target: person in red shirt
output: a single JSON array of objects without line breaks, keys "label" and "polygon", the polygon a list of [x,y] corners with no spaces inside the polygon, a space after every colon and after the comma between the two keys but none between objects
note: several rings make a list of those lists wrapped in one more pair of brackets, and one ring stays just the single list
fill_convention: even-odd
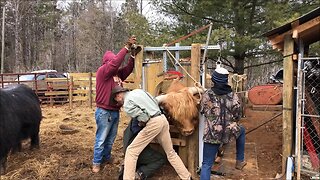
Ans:
[{"label": "person in red shirt", "polygon": [[[118,104],[113,104],[110,100],[111,93],[113,88],[118,85],[122,86],[122,82],[126,79],[134,69],[134,62],[135,56],[142,48],[135,48],[136,38],[135,36],[131,36],[128,40],[125,46],[116,54],[110,51],[106,51],[104,55],[102,61],[102,65],[98,69],[96,73],[96,105],[95,118],[97,127],[95,139],[93,161],[92,172],[96,173],[100,171],[100,165],[104,162],[111,162],[111,149],[117,134],[119,119],[119,110],[122,105]],[[125,57],[131,49],[131,53],[126,64],[120,69],[121,64],[125,61]]]}]

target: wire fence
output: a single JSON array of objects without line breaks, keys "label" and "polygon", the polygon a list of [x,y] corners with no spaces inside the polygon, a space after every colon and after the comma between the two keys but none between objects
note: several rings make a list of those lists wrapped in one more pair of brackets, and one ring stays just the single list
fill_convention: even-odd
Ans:
[{"label": "wire fence", "polygon": [[303,58],[299,55],[299,60],[297,80],[298,91],[297,96],[297,127],[300,132],[297,132],[298,141],[299,143],[297,147],[298,149],[297,154],[297,174],[305,174],[314,177],[316,176],[319,177],[320,165],[320,114],[319,116],[320,109],[320,57],[308,58]]}]

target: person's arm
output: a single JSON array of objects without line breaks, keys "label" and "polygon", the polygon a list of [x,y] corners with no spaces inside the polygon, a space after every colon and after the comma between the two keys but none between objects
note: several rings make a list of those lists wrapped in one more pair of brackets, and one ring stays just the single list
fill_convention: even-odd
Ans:
[{"label": "person's arm", "polygon": [[210,113],[208,114],[212,113],[207,111],[210,111],[212,104],[211,102],[210,104],[210,99],[207,93],[204,93],[200,103],[200,112],[201,114]]},{"label": "person's arm", "polygon": [[107,77],[111,77],[115,75],[118,71],[118,70],[126,55],[128,51],[127,48],[124,47],[119,51],[117,55],[116,55],[109,61],[105,64],[104,64],[103,68],[104,76]]},{"label": "person's arm", "polygon": [[235,92],[233,95],[233,101],[231,110],[233,118],[231,119],[234,121],[238,121],[241,117],[241,104],[238,96]]},{"label": "person's arm", "polygon": [[137,118],[137,120],[142,122],[146,122],[150,119],[150,115],[146,112],[143,110],[131,100],[128,101],[128,102],[124,104],[124,110],[129,116],[133,118]]},{"label": "person's arm", "polygon": [[[112,57],[110,57],[111,59],[107,62],[104,65],[103,69],[104,77],[109,78],[117,74],[119,70],[119,68],[123,61],[125,57],[132,45],[136,43],[136,40],[135,36],[131,36],[128,40],[125,46],[119,51],[117,55],[109,55]],[[133,70],[133,67],[132,68]]]},{"label": "person's arm", "polygon": [[119,69],[118,73],[118,77],[123,81],[131,74],[134,68],[134,58],[130,56],[128,62],[126,66]]}]

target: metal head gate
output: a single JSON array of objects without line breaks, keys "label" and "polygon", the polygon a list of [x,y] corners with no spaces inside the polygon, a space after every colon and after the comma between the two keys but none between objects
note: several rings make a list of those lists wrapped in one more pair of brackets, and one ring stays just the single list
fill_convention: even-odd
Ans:
[{"label": "metal head gate", "polygon": [[295,164],[297,175],[297,179],[300,179],[300,174],[305,174],[312,177],[319,177],[320,165],[320,98],[320,57],[305,58],[299,53],[298,63],[297,78],[297,98],[296,141],[296,160]]}]

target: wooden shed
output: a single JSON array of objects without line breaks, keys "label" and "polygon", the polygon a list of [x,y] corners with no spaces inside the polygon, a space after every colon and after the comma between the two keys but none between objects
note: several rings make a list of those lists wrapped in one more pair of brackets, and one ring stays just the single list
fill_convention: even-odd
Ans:
[{"label": "wooden shed", "polygon": [[[320,37],[320,8],[317,8],[312,11],[289,23],[265,33],[264,36],[268,38],[274,49],[281,51],[283,55],[283,67],[284,71],[283,80],[283,136],[282,169],[282,175],[286,174],[286,165],[288,157],[295,157],[295,170],[297,174],[297,179],[300,179],[301,161],[298,157],[301,155],[300,148],[304,146],[300,143],[301,137],[305,135],[303,120],[304,115],[306,114],[303,108],[307,98],[309,94],[304,94],[305,78],[303,68],[304,64],[298,61],[304,61],[314,60],[319,62],[319,57],[309,57],[309,51],[310,45],[317,42],[319,43]],[[319,134],[319,124],[319,111],[315,110],[311,118],[313,125]],[[315,167],[315,173],[319,167],[319,154],[318,159],[315,158],[312,163]],[[314,78],[316,88],[318,92],[320,87],[316,84],[320,84],[319,80]],[[297,98],[295,95],[295,89],[298,89],[297,94]],[[313,105],[320,102],[312,102]]]}]

